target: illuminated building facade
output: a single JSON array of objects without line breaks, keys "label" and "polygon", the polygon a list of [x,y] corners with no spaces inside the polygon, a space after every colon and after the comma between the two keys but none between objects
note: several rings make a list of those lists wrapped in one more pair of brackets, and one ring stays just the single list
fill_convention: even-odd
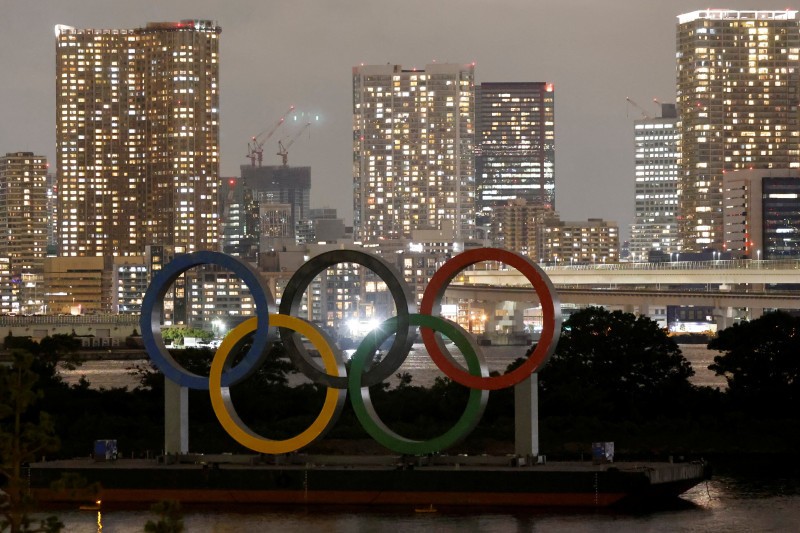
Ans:
[{"label": "illuminated building facade", "polygon": [[187,306],[188,310],[187,323],[193,327],[211,329],[221,337],[224,333],[237,325],[246,317],[254,316],[256,309],[254,300],[247,286],[239,276],[222,268],[207,265],[189,275],[187,282],[187,291],[188,295]]},{"label": "illuminated building facade", "polygon": [[489,225],[494,207],[505,205],[511,200],[524,199],[534,205],[555,208],[555,140],[554,91],[552,83],[538,82],[520,82],[516,83],[481,83],[476,90],[476,206],[479,225]]},{"label": "illuminated building facade", "polygon": [[800,169],[770,169],[768,170],[744,170],[724,174],[724,234],[726,247],[733,258],[768,259],[800,259]]},{"label": "illuminated building facade", "polygon": [[[591,218],[585,221],[561,221],[557,215],[550,215],[545,218],[539,228],[536,244],[538,260],[543,263],[566,264],[580,263],[589,264],[615,263],[619,261],[619,234],[618,225],[614,222],[596,218]],[[536,260],[536,256],[531,256]]]},{"label": "illuminated building facade", "polygon": [[680,205],[679,232],[684,249],[698,251],[707,248],[723,249],[722,181],[724,172],[742,169],[800,168],[798,97],[800,93],[800,30],[796,10],[773,11],[702,10],[678,16],[677,32],[677,102],[681,127],[682,175],[679,183]]},{"label": "illuminated building facade", "polygon": [[47,233],[47,256],[54,256],[58,253],[57,236],[58,204],[57,195],[57,175],[52,171],[47,174],[47,187],[46,191],[47,201],[47,216],[48,220]]},{"label": "illuminated building facade", "polygon": [[220,185],[221,239],[223,252],[253,262],[257,260],[259,235],[258,226],[258,207],[253,196],[253,190],[244,185],[244,179],[236,177],[221,179]]},{"label": "illuminated building facade", "polygon": [[47,209],[47,159],[43,156],[37,156],[30,152],[16,152],[0,157],[0,245],[0,256],[11,257],[11,270],[16,274],[41,273],[47,249],[48,214]]},{"label": "illuminated building facade", "polygon": [[141,315],[143,298],[151,278],[149,274],[145,255],[138,256],[119,256],[114,258],[112,274],[112,302],[111,307],[113,313]]},{"label": "illuminated building facade", "polygon": [[557,217],[555,213],[547,207],[521,199],[509,200],[505,205],[494,206],[491,221],[490,232],[494,237],[495,244],[509,250],[526,255],[530,255],[534,260],[538,260],[536,243],[539,235],[539,229],[547,218]]},{"label": "illuminated building facade", "polygon": [[7,257],[0,256],[0,314],[4,315],[14,313],[19,313],[18,284],[12,282],[11,265],[11,260]]},{"label": "illuminated building facade", "polygon": [[44,262],[45,295],[44,297],[46,314],[65,314],[108,313],[112,312],[112,285],[113,257],[87,257],[47,257]]},{"label": "illuminated building facade", "polygon": [[60,25],[56,27],[58,214],[58,241],[61,256],[107,256],[143,254],[146,244],[172,245],[180,252],[218,248],[219,114],[219,27],[211,21],[187,20],[176,23],[152,23],[138,29],[78,29]]},{"label": "illuminated building facade", "polygon": [[634,121],[635,193],[635,204],[634,223],[631,229],[630,252],[634,261],[647,261],[649,251],[656,250],[667,253],[679,251],[677,230],[679,165],[680,161],[678,150],[679,134],[677,124],[677,112],[674,104],[662,104],[661,116],[657,118],[645,118]]},{"label": "illuminated building facade", "polygon": [[31,314],[42,311],[44,293],[42,279],[44,262],[47,252],[49,219],[48,215],[47,164],[46,158],[29,152],[16,152],[0,157],[0,240],[0,257],[7,258],[10,275],[8,280],[11,290],[11,311]]},{"label": "illuminated building facade", "polygon": [[353,130],[354,238],[363,242],[374,242],[381,239],[409,238],[414,229],[441,229],[445,222],[455,225],[457,238],[464,238],[473,232],[475,207],[474,162],[474,65],[427,64],[425,70],[405,69],[399,65],[381,65],[353,67]]}]

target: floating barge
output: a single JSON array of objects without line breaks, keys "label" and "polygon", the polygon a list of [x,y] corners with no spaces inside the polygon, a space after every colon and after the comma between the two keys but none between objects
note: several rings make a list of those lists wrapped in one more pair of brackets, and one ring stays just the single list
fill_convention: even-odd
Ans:
[{"label": "floating barge", "polygon": [[[621,462],[602,464],[587,462],[550,462],[542,464],[527,464],[524,458],[509,457],[463,456],[407,457],[393,456],[308,456],[299,454],[273,458],[267,464],[261,456],[187,455],[150,460],[138,459],[97,462],[88,459],[35,463],[30,466],[30,487],[32,496],[42,504],[78,504],[99,499],[106,506],[148,505],[161,500],[175,500],[185,505],[252,504],[413,506],[556,507],[605,507],[617,505],[655,503],[674,498],[711,476],[706,463]],[[96,491],[50,488],[65,474],[72,474],[97,487]]]}]

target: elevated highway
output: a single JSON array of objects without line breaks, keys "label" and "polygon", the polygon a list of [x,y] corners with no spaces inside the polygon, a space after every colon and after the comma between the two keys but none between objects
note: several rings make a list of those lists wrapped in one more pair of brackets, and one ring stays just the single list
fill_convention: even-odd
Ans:
[{"label": "elevated highway", "polygon": [[[555,286],[561,303],[580,306],[595,305],[620,308],[650,316],[650,309],[671,306],[692,306],[713,308],[713,315],[719,328],[729,327],[737,318],[757,318],[767,309],[800,309],[800,261],[717,260],[704,262],[634,263],[591,265],[550,265],[542,267]],[[521,326],[522,308],[538,307],[538,297],[527,279],[514,269],[504,270],[472,270],[463,272],[452,283],[444,296],[448,303],[466,300],[481,302],[489,311],[486,316],[493,316],[492,307],[499,309],[503,302],[513,302],[512,308],[505,312],[512,320],[514,330]]]},{"label": "elevated highway", "polygon": [[[719,308],[800,309],[800,291],[763,291],[741,292],[713,290],[700,291],[669,289],[643,289],[607,288],[596,289],[586,288],[570,288],[556,287],[561,304],[625,306],[682,305],[705,306]],[[531,287],[497,287],[453,284],[446,291],[446,298],[467,299],[478,301],[505,301],[538,304],[538,297]]]},{"label": "elevated highway", "polygon": [[[744,285],[800,284],[800,260],[760,261],[752,260],[691,261],[662,263],[625,263],[613,264],[542,266],[556,287],[576,287],[599,286],[612,287],[620,285],[650,286],[671,285],[721,285],[725,286]],[[473,270],[464,272],[457,280],[463,284],[502,286],[529,286],[527,280],[515,270]]]}]

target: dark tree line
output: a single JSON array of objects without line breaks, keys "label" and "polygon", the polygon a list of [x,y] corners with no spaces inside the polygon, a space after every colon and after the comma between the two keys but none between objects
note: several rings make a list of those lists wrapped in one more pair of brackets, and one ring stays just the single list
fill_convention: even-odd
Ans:
[{"label": "dark tree line", "polygon": [[[763,449],[762,441],[777,449],[795,447],[800,413],[798,319],[779,312],[722,331],[708,346],[721,352],[710,368],[729,378],[727,391],[691,386],[693,370],[675,342],[649,318],[601,308],[588,308],[572,314],[564,323],[558,349],[539,375],[542,449],[570,451],[597,440],[614,440],[620,449],[639,451]],[[73,364],[74,339],[66,336],[33,343],[26,339],[6,338],[6,348],[31,353],[30,369],[36,376],[36,401],[27,407],[26,419],[52,425],[52,433],[60,439],[59,451],[42,448],[36,455],[73,457],[89,455],[94,439],[117,438],[123,456],[159,455],[163,445],[163,376],[150,368],[142,369],[141,386],[134,390],[94,390],[84,381],[70,388],[58,378],[57,364]],[[301,432],[317,417],[326,389],[309,383],[289,387],[292,366],[278,345],[263,368],[231,391],[240,416],[257,433],[278,440]],[[387,426],[409,438],[429,438],[446,430],[461,415],[469,391],[448,379],[440,377],[431,388],[418,387],[408,375],[401,375],[399,386],[378,385],[371,390],[374,406]],[[246,452],[227,435],[216,420],[206,391],[190,391],[190,449],[207,452]],[[496,441],[508,443],[513,439],[513,390],[492,391],[482,422],[459,449],[477,453]],[[334,441],[368,439],[347,402],[340,420],[326,438]],[[213,352],[207,348],[175,352],[183,365],[197,373],[206,374]],[[0,428],[8,431],[7,417]]]},{"label": "dark tree line", "polygon": [[726,377],[728,384],[727,395],[737,409],[776,415],[797,415],[800,410],[800,318],[781,312],[772,312],[764,315],[757,320],[737,324],[720,332],[709,344],[710,349],[719,350],[722,354],[714,358],[714,363],[708,368]]}]

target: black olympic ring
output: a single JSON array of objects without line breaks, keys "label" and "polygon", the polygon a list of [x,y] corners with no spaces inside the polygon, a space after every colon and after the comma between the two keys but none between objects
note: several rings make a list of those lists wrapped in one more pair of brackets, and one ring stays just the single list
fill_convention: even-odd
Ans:
[{"label": "black olympic ring", "polygon": [[[372,386],[380,383],[392,375],[400,367],[412,348],[416,329],[410,323],[410,314],[416,313],[416,305],[408,285],[394,267],[383,259],[357,250],[334,250],[317,255],[300,267],[290,279],[283,292],[279,310],[280,314],[297,316],[305,290],[317,275],[333,265],[344,263],[355,263],[370,269],[384,281],[395,303],[397,318],[394,341],[387,353],[381,360],[366,371],[362,379],[363,386]],[[315,383],[335,388],[345,389],[349,386],[347,376],[333,376],[321,370],[312,361],[298,334],[286,328],[280,328],[280,335],[287,353],[294,364]]]}]

